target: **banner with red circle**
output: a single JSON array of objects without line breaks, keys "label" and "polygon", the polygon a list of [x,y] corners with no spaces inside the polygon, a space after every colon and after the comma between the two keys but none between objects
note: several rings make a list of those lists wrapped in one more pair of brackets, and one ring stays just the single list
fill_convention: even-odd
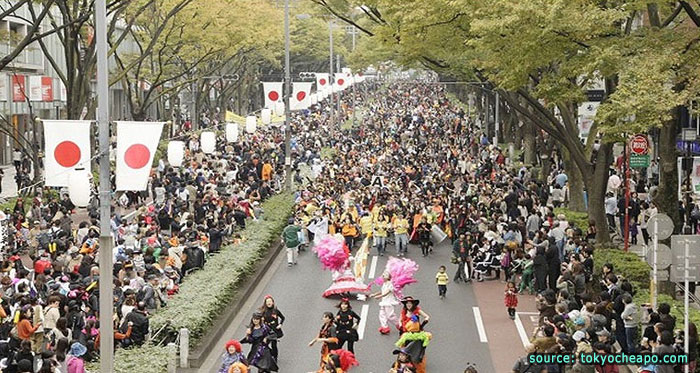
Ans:
[{"label": "banner with red circle", "polygon": [[46,186],[61,187],[68,186],[68,177],[72,169],[79,167],[84,167],[89,173],[91,167],[90,126],[92,121],[54,120],[43,120],[45,145],[44,182]]},{"label": "banner with red circle", "polygon": [[153,160],[160,138],[164,122],[128,122],[116,121],[117,129],[116,179],[116,186],[118,191],[137,191],[146,190]]},{"label": "banner with red circle", "polygon": [[302,110],[308,108],[311,104],[310,94],[313,83],[311,82],[293,82],[293,91],[292,96],[290,99],[290,110]]},{"label": "banner with red circle", "polygon": [[263,86],[264,99],[264,103],[266,108],[274,109],[275,103],[281,101],[283,97],[283,82],[262,82]]}]

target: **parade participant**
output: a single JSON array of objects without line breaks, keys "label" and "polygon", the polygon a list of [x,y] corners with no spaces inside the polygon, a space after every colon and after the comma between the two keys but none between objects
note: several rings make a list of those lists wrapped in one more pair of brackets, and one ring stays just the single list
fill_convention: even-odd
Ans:
[{"label": "parade participant", "polygon": [[446,295],[447,289],[447,285],[449,282],[449,278],[446,272],[446,268],[444,265],[439,267],[439,271],[436,275],[436,282],[438,286],[438,291],[440,299],[444,299]]},{"label": "parade participant", "polygon": [[337,348],[342,348],[346,341],[347,343],[347,350],[354,354],[354,343],[359,340],[357,329],[361,317],[353,311],[348,298],[343,298],[337,306],[339,310],[336,315],[335,321],[338,338],[338,344]]},{"label": "parade participant", "polygon": [[337,349],[336,348],[338,341],[336,328],[333,314],[330,312],[324,312],[322,320],[323,323],[320,329],[318,336],[313,339],[309,344],[310,348],[317,342],[323,342],[320,353],[321,353],[320,367],[323,368],[324,362],[331,350]]},{"label": "parade participant", "polygon": [[359,278],[352,273],[351,264],[352,259],[349,254],[349,249],[345,246],[342,236],[338,235],[330,235],[323,238],[313,249],[319,258],[323,268],[332,271],[333,282],[329,288],[323,293],[323,297],[328,297],[334,295],[342,295],[346,296],[351,293],[355,293],[364,294],[369,293],[369,287],[362,282],[362,278]]},{"label": "parade participant", "polygon": [[430,223],[427,222],[427,217],[423,216],[420,221],[416,229],[417,231],[422,253],[423,257],[429,256],[430,251],[432,251],[431,246],[431,238],[430,236],[432,227]]},{"label": "parade participant", "polygon": [[404,327],[405,331],[396,343],[396,347],[405,349],[414,363],[417,373],[426,373],[426,357],[425,352],[427,347],[432,339],[432,334],[423,330],[422,328],[424,324],[420,323],[418,315],[414,314]]},{"label": "parade participant", "polygon": [[270,346],[273,357],[276,359],[278,358],[278,351],[277,344],[279,339],[283,337],[282,324],[284,323],[285,317],[277,307],[274,298],[270,295],[266,295],[264,299],[263,305],[259,308],[258,312],[262,313],[264,323],[276,334],[276,338],[270,341]]},{"label": "parade participant", "polygon": [[397,329],[401,329],[395,313],[395,306],[399,303],[395,293],[394,286],[391,281],[391,273],[385,272],[382,276],[383,280],[384,280],[380,291],[370,295],[376,299],[380,299],[379,306],[380,307],[379,314],[380,325],[379,332],[382,334],[389,334],[391,330],[389,323],[390,322],[396,325]]},{"label": "parade participant", "polygon": [[398,355],[396,361],[391,367],[388,373],[416,373],[416,367],[412,362],[409,353],[405,349],[401,348],[393,352],[394,355]]},{"label": "parade participant", "polygon": [[249,368],[247,366],[240,362],[234,362],[230,367],[228,371],[228,373],[247,373],[249,372]]},{"label": "parade participant", "polygon": [[324,373],[345,373],[349,371],[353,366],[359,365],[353,353],[349,351],[338,349],[330,352],[325,359],[321,369],[319,372]]},{"label": "parade participant", "polygon": [[287,265],[290,266],[297,264],[297,260],[298,252],[300,244],[299,237],[299,233],[301,232],[301,228],[295,224],[294,218],[290,218],[288,221],[288,225],[283,229],[282,236],[285,245],[287,256]]},{"label": "parade participant", "polygon": [[422,310],[419,306],[420,300],[415,299],[411,296],[405,296],[401,301],[403,307],[401,311],[400,320],[400,332],[404,334],[406,324],[411,321],[412,317],[415,316],[422,317],[423,319],[422,324],[423,326],[429,322],[430,316]]},{"label": "parade participant", "polygon": [[249,364],[258,368],[258,373],[277,372],[278,368],[276,360],[272,355],[271,351],[268,345],[270,341],[276,338],[276,335],[272,329],[264,323],[262,314],[256,311],[252,316],[250,324],[246,332],[246,336],[239,342],[251,344],[251,349],[247,357]]},{"label": "parade participant", "polygon": [[242,353],[241,354],[242,349],[241,344],[236,340],[229,340],[225,345],[225,351],[222,357],[221,367],[219,368],[218,373],[228,373],[233,364],[236,363],[246,364],[246,360]]},{"label": "parade participant", "polygon": [[399,300],[402,295],[402,290],[406,285],[417,282],[414,276],[418,269],[418,265],[410,259],[401,259],[392,257],[387,262],[386,269],[381,277],[376,279],[373,284],[381,285],[381,290],[370,296],[376,299],[380,299],[379,305],[380,307],[379,313],[380,325],[379,332],[382,334],[388,334],[391,330],[389,322],[395,325],[398,330],[401,330],[399,321],[395,313],[395,306],[399,304]]}]

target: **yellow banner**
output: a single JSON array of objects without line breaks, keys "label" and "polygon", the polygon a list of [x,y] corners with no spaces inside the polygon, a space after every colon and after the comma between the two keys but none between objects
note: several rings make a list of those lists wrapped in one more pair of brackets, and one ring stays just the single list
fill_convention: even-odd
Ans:
[{"label": "yellow banner", "polygon": [[363,279],[366,271],[367,263],[369,254],[370,246],[369,244],[370,240],[368,237],[363,242],[360,248],[359,248],[355,257],[354,270],[354,274],[356,279]]}]

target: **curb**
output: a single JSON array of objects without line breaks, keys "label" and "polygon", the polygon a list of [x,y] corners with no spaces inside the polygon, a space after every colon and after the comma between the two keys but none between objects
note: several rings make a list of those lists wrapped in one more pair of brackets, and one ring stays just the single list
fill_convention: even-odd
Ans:
[{"label": "curb", "polygon": [[[243,300],[247,298],[251,295],[262,278],[269,269],[282,249],[283,244],[279,241],[272,244],[264,257],[259,260],[254,269],[253,275],[248,277],[234,295],[225,307],[226,311],[213,322],[211,326],[211,331],[204,336],[197,347],[191,350],[188,362],[190,368],[198,368],[202,366],[210,351],[218,346],[213,346],[221,337],[229,325],[238,314],[245,302]],[[185,368],[178,368],[178,371],[185,371]]]}]

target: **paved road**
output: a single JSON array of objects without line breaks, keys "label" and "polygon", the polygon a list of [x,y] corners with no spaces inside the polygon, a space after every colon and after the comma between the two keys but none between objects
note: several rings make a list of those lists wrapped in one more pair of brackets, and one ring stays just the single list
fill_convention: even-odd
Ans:
[{"label": "paved road", "polygon": [[[246,316],[240,315],[229,328],[219,345],[223,346],[225,338],[243,338],[250,315],[261,303],[264,296],[269,294],[276,298],[278,306],[287,318],[284,328],[285,335],[280,344],[280,372],[289,373],[310,372],[318,368],[320,346],[308,347],[308,342],[316,336],[324,310],[336,312],[337,299],[323,299],[320,294],[331,284],[330,272],[321,270],[318,260],[312,252],[305,252],[300,258],[299,265],[288,269],[281,255],[254,294],[255,299],[249,299],[241,310]],[[487,344],[482,342],[476,323],[474,309],[476,302],[472,285],[450,283],[446,299],[440,300],[437,293],[434,277],[439,265],[449,265],[450,251],[449,245],[441,244],[429,258],[422,258],[419,247],[413,246],[409,247],[409,255],[421,266],[417,276],[420,282],[406,287],[405,294],[420,298],[423,309],[431,315],[431,321],[426,328],[435,335],[427,351],[427,371],[434,373],[461,373],[469,362],[476,364],[480,372],[495,372]],[[390,336],[383,336],[378,333],[379,326],[377,300],[371,300],[366,302],[353,301],[353,308],[359,314],[366,314],[364,329],[360,326],[361,340],[355,345],[356,355],[361,364],[354,371],[364,373],[385,373],[395,357],[392,353],[394,342],[399,338],[395,329]],[[223,347],[218,351],[212,351],[200,372],[216,372]],[[376,260],[375,277],[383,272],[387,257],[371,257],[370,262]],[[372,275],[372,266],[368,265],[368,275]]]}]

